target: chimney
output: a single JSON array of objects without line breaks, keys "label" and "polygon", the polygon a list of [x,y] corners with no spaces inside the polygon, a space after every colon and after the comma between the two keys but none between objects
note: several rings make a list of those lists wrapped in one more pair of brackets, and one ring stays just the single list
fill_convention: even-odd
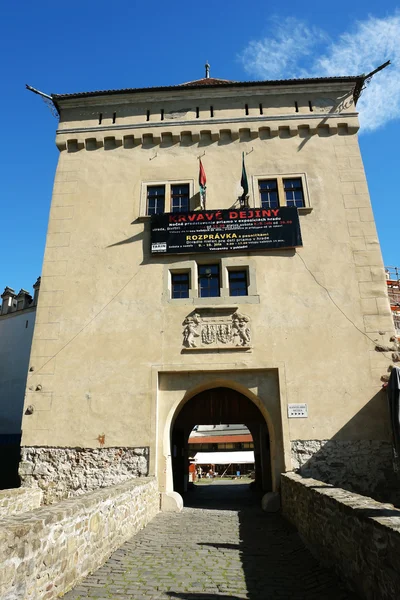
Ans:
[{"label": "chimney", "polygon": [[34,292],[34,294],[32,306],[37,306],[39,291],[41,282],[41,278],[40,275],[37,279],[37,280],[33,286]]},{"label": "chimney", "polygon": [[7,314],[15,310],[16,305],[16,301],[15,300],[16,296],[15,292],[12,288],[6,287],[2,295],[1,296],[2,300],[1,315]]},{"label": "chimney", "polygon": [[16,310],[22,310],[29,307],[32,301],[32,297],[29,293],[29,292],[23,289],[21,289],[16,297],[16,303],[17,301]]}]

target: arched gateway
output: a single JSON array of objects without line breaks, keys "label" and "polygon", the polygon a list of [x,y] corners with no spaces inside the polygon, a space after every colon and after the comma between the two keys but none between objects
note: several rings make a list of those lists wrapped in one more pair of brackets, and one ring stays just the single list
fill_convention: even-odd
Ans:
[{"label": "arched gateway", "polygon": [[[252,434],[254,445],[256,482],[264,492],[277,491],[279,487],[279,474],[283,469],[283,449],[280,422],[274,423],[266,402],[244,386],[233,380],[220,379],[212,381],[206,381],[194,387],[183,395],[171,408],[163,424],[163,437],[162,458],[159,462],[159,480],[165,503],[163,508],[168,509],[167,505],[170,499],[172,510],[175,503],[181,504],[180,494],[184,491],[188,465],[188,438],[194,426],[204,424],[229,424],[242,423],[246,425]],[[275,398],[269,398],[269,402],[276,405]],[[168,387],[175,388],[170,379]],[[176,389],[170,393],[178,394]]]},{"label": "arched gateway", "polygon": [[171,427],[171,454],[174,491],[181,493],[185,491],[185,477],[188,471],[188,439],[191,431],[196,424],[229,424],[242,423],[246,425],[253,437],[255,449],[255,470],[256,482],[265,491],[272,491],[270,440],[267,424],[259,408],[245,395],[233,389],[225,387],[216,387],[198,393],[182,406]]}]

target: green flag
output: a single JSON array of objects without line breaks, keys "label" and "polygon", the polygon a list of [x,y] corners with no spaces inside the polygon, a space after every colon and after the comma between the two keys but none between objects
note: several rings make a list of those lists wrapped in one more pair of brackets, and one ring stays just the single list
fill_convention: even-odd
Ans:
[{"label": "green flag", "polygon": [[242,168],[241,185],[243,189],[242,200],[245,201],[246,197],[248,194],[249,189],[247,176],[245,164],[244,151],[242,154]]}]

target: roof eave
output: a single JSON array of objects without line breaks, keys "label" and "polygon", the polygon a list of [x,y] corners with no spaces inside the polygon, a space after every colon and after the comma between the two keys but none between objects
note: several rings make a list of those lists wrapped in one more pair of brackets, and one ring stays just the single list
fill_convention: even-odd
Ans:
[{"label": "roof eave", "polygon": [[364,75],[356,76],[333,77],[319,78],[308,78],[298,79],[276,80],[241,82],[232,82],[213,84],[205,86],[201,84],[166,86],[157,86],[141,88],[129,88],[113,90],[102,90],[90,92],[83,92],[68,94],[50,94],[54,103],[58,108],[57,102],[64,100],[85,98],[92,97],[142,93],[149,92],[183,91],[197,89],[206,89],[235,88],[240,87],[244,88],[249,87],[264,86],[268,87],[277,86],[289,86],[315,84],[353,83],[355,89],[358,84],[362,86],[365,79]]}]

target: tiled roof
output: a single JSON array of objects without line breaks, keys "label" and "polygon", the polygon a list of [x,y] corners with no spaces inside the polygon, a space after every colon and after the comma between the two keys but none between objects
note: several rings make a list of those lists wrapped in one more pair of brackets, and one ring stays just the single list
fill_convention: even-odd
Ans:
[{"label": "tiled roof", "polygon": [[246,81],[242,82],[211,78],[206,78],[176,85],[139,88],[128,88],[112,90],[103,90],[65,94],[52,94],[52,99],[56,102],[62,99],[91,97],[96,96],[138,93],[148,91],[162,91],[181,90],[184,88],[203,88],[206,86],[212,88],[222,87],[226,88],[233,87],[249,87],[264,86],[287,85],[323,83],[333,83],[358,82],[364,80],[364,75],[356,75],[358,76],[326,77],[274,80],[254,81]]},{"label": "tiled roof", "polygon": [[188,443],[193,444],[215,443],[248,442],[253,442],[252,434],[248,434],[238,433],[240,434],[232,435],[206,436],[202,436],[194,437],[193,436],[189,437]]},{"label": "tiled roof", "polygon": [[210,86],[224,84],[231,84],[238,83],[238,82],[231,80],[229,80],[213,78],[207,77],[209,78],[204,78],[180,84],[180,86]]}]

